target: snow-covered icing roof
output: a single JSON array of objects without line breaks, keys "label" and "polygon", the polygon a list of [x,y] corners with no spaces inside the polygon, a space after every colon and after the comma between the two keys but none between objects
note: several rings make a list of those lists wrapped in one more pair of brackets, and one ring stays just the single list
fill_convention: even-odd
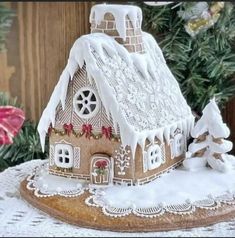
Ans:
[{"label": "snow-covered icing roof", "polygon": [[207,132],[215,138],[226,138],[230,135],[230,131],[226,124],[224,123],[219,109],[216,103],[215,98],[214,98],[210,100],[210,101],[206,106],[203,111],[203,115],[192,130],[191,133],[192,137],[196,138],[206,132]]},{"label": "snow-covered icing roof", "polygon": [[140,23],[141,25],[142,19],[142,12],[141,8],[132,5],[106,4],[96,4],[98,5],[94,5],[91,9],[90,18],[90,23],[91,23],[93,19],[98,26],[103,19],[104,19],[104,15],[107,13],[111,13],[114,17],[115,18],[116,28],[120,36],[120,37],[124,39],[125,42],[126,38],[126,17],[128,16],[134,28],[138,27],[136,24]]},{"label": "snow-covered icing roof", "polygon": [[194,118],[180,90],[178,83],[167,66],[163,56],[162,52],[154,38],[149,34],[143,32],[143,39],[145,47],[145,54],[133,53],[129,53],[126,48],[119,44],[111,37],[102,33],[96,33],[85,35],[76,40],[70,52],[67,65],[63,71],[48,104],[43,113],[38,128],[43,149],[46,134],[50,124],[55,125],[56,108],[60,102],[64,109],[67,92],[68,81],[73,79],[74,73],[85,64],[89,80],[94,80],[101,100],[105,108],[107,116],[112,117],[115,129],[119,126],[122,144],[131,146],[133,157],[138,143],[143,150],[146,138],[153,142],[156,136],[162,143],[165,139],[169,144],[171,133],[172,135],[177,128],[182,129],[188,135],[194,123]]}]

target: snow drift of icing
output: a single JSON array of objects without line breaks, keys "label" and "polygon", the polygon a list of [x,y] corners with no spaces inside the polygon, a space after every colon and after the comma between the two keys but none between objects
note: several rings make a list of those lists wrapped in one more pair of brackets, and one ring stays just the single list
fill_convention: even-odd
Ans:
[{"label": "snow drift of icing", "polygon": [[222,159],[223,160],[217,159],[211,155],[207,156],[207,161],[209,165],[210,165],[212,169],[219,171],[223,173],[226,173],[234,168],[235,162],[235,157],[232,155],[227,154],[223,154],[221,155]]},{"label": "snow drift of icing", "polygon": [[210,135],[212,135],[216,138],[226,138],[230,135],[230,131],[226,124],[224,123],[223,122],[221,114],[219,109],[216,103],[214,98],[210,100],[210,101],[206,106],[203,111],[203,114],[199,121],[197,122],[195,127],[192,129],[191,133],[192,137],[196,138],[204,133],[208,131]]},{"label": "snow drift of icing", "polygon": [[[142,21],[142,12],[141,8],[137,7],[138,6],[109,4],[98,4],[96,5],[95,5],[91,8],[90,19],[89,19],[91,24],[93,18],[98,26],[103,19],[104,19],[104,15],[107,13],[111,13],[114,17],[115,18],[116,28],[121,38],[125,41],[126,39],[126,17],[128,16],[134,28],[140,27],[136,25],[139,20],[140,25]],[[93,17],[94,14],[94,18]]]},{"label": "snow drift of icing", "polygon": [[[178,205],[177,209],[173,209],[169,211],[174,211],[175,215],[182,215],[182,212],[189,211],[181,204],[192,204],[198,201],[203,201],[202,206],[200,207],[200,203],[197,204],[200,208],[211,208],[209,209],[215,208],[211,202],[212,198],[213,200],[218,196],[224,201],[226,198],[225,194],[230,195],[228,202],[234,202],[234,199],[231,200],[235,194],[234,183],[235,185],[235,169],[226,174],[204,167],[197,171],[193,172],[189,172],[179,166],[179,168],[164,174],[159,178],[146,184],[139,186],[109,186],[100,188],[98,187],[92,191],[92,195],[94,203],[87,203],[88,199],[84,202],[88,205],[95,204],[106,208],[110,206],[117,209],[134,208],[152,208],[161,206],[170,208]],[[73,197],[81,195],[85,189],[89,186],[85,181],[48,174],[47,167],[44,163],[34,171],[28,178],[27,188],[33,190],[35,195],[38,197],[57,196]],[[147,214],[153,214],[146,210]],[[214,205],[218,206],[219,205],[215,203]],[[107,214],[111,215],[112,213]]]},{"label": "snow drift of icing", "polygon": [[147,33],[143,33],[143,39],[146,49],[146,54],[130,53],[123,46],[119,44],[110,36],[100,33],[95,33],[80,37],[74,44],[70,52],[68,62],[52,94],[49,102],[43,113],[38,126],[42,148],[44,148],[45,138],[50,122],[54,127],[56,109],[60,101],[64,109],[67,92],[68,81],[73,79],[74,73],[85,64],[88,76],[90,80],[94,80],[101,100],[106,110],[106,114],[111,116],[115,125],[119,125],[122,144],[131,146],[133,158],[138,143],[143,149],[146,138],[153,142],[155,137],[162,141],[169,143],[170,137],[174,132],[176,128],[180,128],[188,135],[194,123],[194,118],[180,90],[179,85],[166,64],[162,53],[158,45],[152,36]]}]

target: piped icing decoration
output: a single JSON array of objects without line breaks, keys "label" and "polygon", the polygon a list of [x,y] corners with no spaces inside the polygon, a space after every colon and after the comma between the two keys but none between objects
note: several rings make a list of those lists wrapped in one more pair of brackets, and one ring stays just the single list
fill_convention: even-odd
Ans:
[{"label": "piped icing decoration", "polygon": [[226,153],[232,150],[233,142],[223,139],[229,137],[230,131],[226,124],[223,122],[221,114],[214,97],[206,106],[203,111],[203,115],[202,116],[191,131],[191,135],[195,138],[193,142],[189,145],[188,149],[191,156],[183,162],[184,166],[190,170],[194,170],[206,166],[207,162],[213,170],[214,169],[222,172],[226,172],[232,169],[235,165],[235,157]]},{"label": "piped icing decoration", "polygon": [[125,5],[121,5],[111,4],[112,5],[106,4],[96,4],[98,5],[94,5],[91,9],[90,18],[90,23],[91,23],[93,19],[98,26],[103,19],[104,19],[104,15],[107,13],[111,13],[114,17],[115,18],[116,28],[121,38],[125,41],[126,39],[126,17],[128,16],[133,25],[134,29],[138,27],[138,21],[141,26],[142,20],[142,9],[136,6]]},{"label": "piped icing decoration", "polygon": [[[90,194],[84,201],[85,204],[92,207],[100,207],[102,212],[107,216],[116,217],[123,217],[131,214],[137,216],[149,218],[158,217],[165,214],[188,215],[198,210],[196,209],[211,210],[219,208],[224,204],[231,205],[235,205],[235,193],[234,188],[235,176],[235,172],[231,170],[229,174],[220,174],[219,179],[217,171],[212,171],[205,167],[200,171],[193,173],[186,172],[179,169],[173,170],[163,175],[157,180],[141,186],[110,186],[92,189],[87,183],[77,179],[72,178],[68,179],[64,177],[56,176],[47,173],[48,163],[44,163],[34,169],[32,173],[27,178],[27,189],[33,192],[36,197],[51,197],[55,196],[70,197],[78,197],[88,190]],[[102,174],[108,163],[104,160],[96,164],[98,172]],[[200,184],[198,181],[204,181]],[[182,189],[178,190],[180,186]],[[172,198],[172,192],[174,195]]]},{"label": "piped icing decoration", "polygon": [[68,62],[59,80],[43,113],[38,126],[42,148],[44,148],[45,138],[48,128],[51,123],[54,128],[55,124],[56,109],[59,104],[65,105],[65,97],[60,95],[67,95],[68,82],[73,79],[74,73],[85,65],[90,81],[94,81],[97,87],[99,96],[106,111],[106,115],[112,117],[114,124],[119,126],[121,139],[123,146],[130,146],[133,158],[135,155],[135,150],[139,144],[143,151],[146,138],[157,138],[162,142],[169,143],[174,128],[180,128],[187,136],[194,124],[194,118],[189,107],[180,90],[178,83],[172,74],[165,62],[162,52],[157,43],[151,35],[143,32],[143,41],[146,47],[146,51],[143,55],[136,53],[129,53],[124,46],[119,44],[111,37],[102,33],[94,33],[83,36],[76,40],[70,52]]},{"label": "piped icing decoration", "polygon": [[85,134],[86,138],[90,138],[90,137],[92,130],[92,125],[90,124],[83,124],[82,127],[82,132]]}]

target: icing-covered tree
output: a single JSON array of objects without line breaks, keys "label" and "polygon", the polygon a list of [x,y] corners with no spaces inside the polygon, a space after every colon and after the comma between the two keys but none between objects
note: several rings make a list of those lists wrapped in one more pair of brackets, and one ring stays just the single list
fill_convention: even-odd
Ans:
[{"label": "icing-covered tree", "polygon": [[184,166],[189,169],[194,169],[203,166],[207,164],[214,169],[224,172],[232,168],[232,165],[235,164],[235,157],[227,154],[232,148],[233,144],[229,141],[224,139],[230,135],[230,131],[226,124],[223,122],[221,114],[219,109],[216,103],[214,97],[206,106],[203,111],[203,115],[192,130],[191,133],[192,137],[196,139],[190,144],[188,149],[191,154],[190,158],[184,161]]}]

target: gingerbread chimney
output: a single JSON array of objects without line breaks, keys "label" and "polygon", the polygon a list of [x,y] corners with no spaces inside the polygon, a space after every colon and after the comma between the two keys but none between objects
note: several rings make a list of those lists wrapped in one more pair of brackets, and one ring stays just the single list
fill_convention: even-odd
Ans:
[{"label": "gingerbread chimney", "polygon": [[91,33],[104,33],[112,37],[119,43],[123,45],[129,52],[133,52],[144,53],[144,46],[142,38],[142,32],[141,28],[142,20],[142,11],[139,7],[130,5],[103,4],[99,4],[93,6],[91,10],[90,17],[91,29]]}]

